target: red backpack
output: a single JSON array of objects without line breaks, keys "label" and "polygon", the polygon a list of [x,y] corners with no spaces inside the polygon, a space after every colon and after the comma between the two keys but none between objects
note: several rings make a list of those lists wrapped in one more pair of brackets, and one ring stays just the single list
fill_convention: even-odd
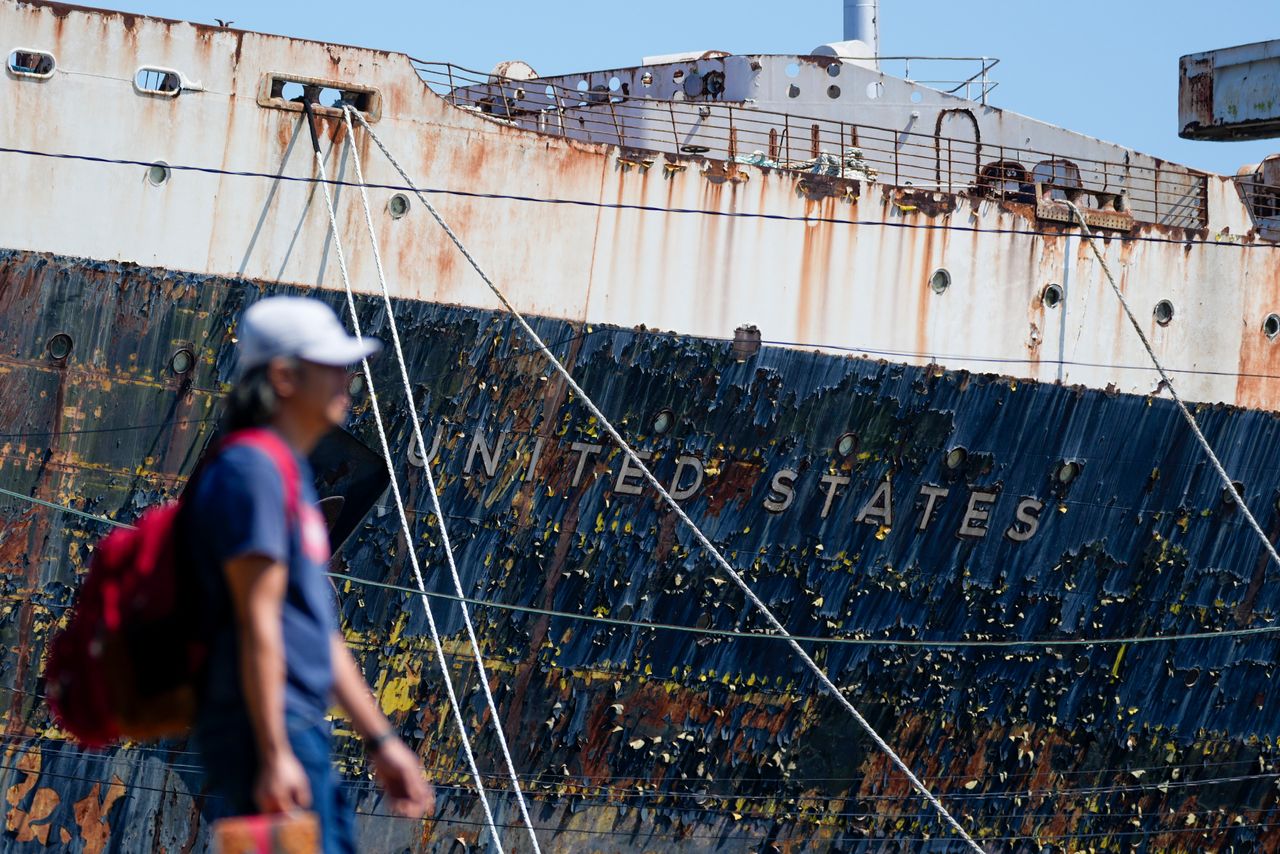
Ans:
[{"label": "red backpack", "polygon": [[[45,673],[47,695],[58,724],[84,746],[99,747],[122,738],[144,740],[184,734],[194,720],[206,647],[199,635],[199,606],[188,558],[181,554],[180,533],[183,503],[204,466],[202,461],[180,500],[146,510],[133,528],[118,528],[98,543],[67,623],[51,640]],[[207,461],[233,445],[251,445],[266,454],[278,469],[284,482],[287,519],[297,519],[300,474],[292,451],[275,432],[259,428],[239,431],[222,439],[206,457]]]}]

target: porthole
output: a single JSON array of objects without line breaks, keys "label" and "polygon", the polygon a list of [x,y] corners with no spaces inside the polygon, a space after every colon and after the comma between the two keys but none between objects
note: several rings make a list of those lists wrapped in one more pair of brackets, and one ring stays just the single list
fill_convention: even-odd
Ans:
[{"label": "porthole", "polygon": [[1230,506],[1237,504],[1244,497],[1244,484],[1240,481],[1232,481],[1231,488],[1224,487],[1221,494],[1221,499],[1224,504]]},{"label": "porthole", "polygon": [[931,276],[929,280],[929,285],[933,292],[940,294],[946,291],[951,284],[952,278],[948,270],[944,268],[938,268]]},{"label": "porthole", "polygon": [[676,70],[673,74],[672,78],[675,83],[680,83],[683,79],[685,75],[684,70]]},{"label": "porthole", "polygon": [[54,360],[60,362],[66,360],[72,351],[73,347],[73,340],[67,333],[58,333],[48,339],[46,347],[49,356]]},{"label": "porthole", "polygon": [[954,471],[958,470],[963,467],[967,459],[967,450],[962,446],[956,446],[949,450],[944,459],[944,463],[947,469]]},{"label": "porthole", "polygon": [[56,61],[53,55],[44,51],[19,48],[12,51],[9,55],[7,65],[9,72],[15,76],[39,79],[47,79],[52,76],[56,67]]},{"label": "porthole", "polygon": [[1280,333],[1280,315],[1273,313],[1267,316],[1263,323],[1263,331],[1267,338],[1274,340]]},{"label": "porthole", "polygon": [[1060,463],[1055,472],[1055,478],[1057,482],[1063,485],[1069,485],[1078,477],[1082,470],[1082,466],[1079,462],[1067,460]]},{"label": "porthole", "polygon": [[616,76],[612,76],[608,83],[609,91],[614,92],[619,90],[621,86],[621,80]]},{"label": "porthole", "polygon": [[879,99],[883,92],[883,83],[876,81],[867,84],[866,89],[866,95],[868,99],[873,100]]},{"label": "porthole", "polygon": [[1048,284],[1042,292],[1042,303],[1049,308],[1055,308],[1061,303],[1063,296],[1062,288],[1057,284]]},{"label": "porthole", "polygon": [[787,93],[789,98],[798,98],[800,94],[800,90],[798,86],[792,83],[788,88],[788,92]]},{"label": "porthole", "polygon": [[348,393],[350,397],[355,398],[359,396],[363,391],[365,387],[365,378],[362,372],[354,372],[349,376],[348,385]]},{"label": "porthole", "polygon": [[841,64],[837,61],[829,64],[826,68],[826,73],[831,77],[838,77],[841,72]]},{"label": "porthole", "polygon": [[653,75],[649,72],[645,72],[641,78],[641,82],[643,86],[648,87],[652,85],[653,79]]},{"label": "porthole", "polygon": [[836,85],[830,85],[826,90],[829,98],[834,99],[839,99],[841,92],[840,87]]},{"label": "porthole", "polygon": [[658,412],[653,421],[652,427],[653,431],[656,435],[663,435],[669,432],[674,423],[674,415],[671,409],[663,409]]},{"label": "porthole", "polygon": [[173,355],[170,361],[170,369],[172,373],[179,376],[184,375],[191,371],[195,364],[195,356],[191,349],[187,348],[180,348]]},{"label": "porthole", "polygon": [[182,89],[181,76],[178,72],[171,69],[144,66],[135,71],[134,84],[135,90],[141,94],[169,97],[176,97]]},{"label": "porthole", "polygon": [[396,193],[389,198],[387,205],[388,212],[393,219],[398,219],[404,217],[407,213],[410,206],[410,202],[407,196],[401,193]]},{"label": "porthole", "polygon": [[845,433],[837,439],[836,448],[837,453],[843,458],[847,458],[856,453],[859,447],[859,439],[857,435],[853,433]]},{"label": "porthole", "polygon": [[585,79],[577,82],[576,89],[580,92],[586,92],[589,87],[588,83]]},{"label": "porthole", "polygon": [[1184,675],[1184,685],[1188,688],[1193,687],[1199,679],[1200,671],[1198,668],[1192,668]]},{"label": "porthole", "polygon": [[1161,300],[1154,306],[1153,315],[1157,323],[1162,326],[1168,325],[1174,317],[1174,306],[1169,300]]},{"label": "porthole", "polygon": [[1087,673],[1090,668],[1090,661],[1086,658],[1078,658],[1074,665],[1074,669],[1077,675],[1083,675]]},{"label": "porthole", "polygon": [[154,186],[160,186],[166,183],[169,179],[171,175],[171,170],[169,166],[162,161],[158,161],[147,167],[147,181]]}]

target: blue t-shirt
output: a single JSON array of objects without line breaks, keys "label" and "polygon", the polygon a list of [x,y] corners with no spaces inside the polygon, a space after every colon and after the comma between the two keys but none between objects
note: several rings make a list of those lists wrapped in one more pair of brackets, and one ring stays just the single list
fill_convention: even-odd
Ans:
[{"label": "blue t-shirt", "polygon": [[316,505],[312,471],[305,460],[297,459],[300,481],[298,519],[287,519],[283,478],[270,456],[249,445],[232,445],[204,468],[187,508],[187,549],[198,575],[204,633],[209,645],[205,687],[196,727],[209,730],[244,726],[248,721],[239,666],[238,635],[224,567],[225,561],[253,554],[267,557],[287,565],[287,585],[282,604],[283,642],[286,675],[285,712],[292,724],[305,725],[321,721],[329,708],[333,683],[330,643],[337,626],[333,590],[326,576],[329,554],[327,531]]}]

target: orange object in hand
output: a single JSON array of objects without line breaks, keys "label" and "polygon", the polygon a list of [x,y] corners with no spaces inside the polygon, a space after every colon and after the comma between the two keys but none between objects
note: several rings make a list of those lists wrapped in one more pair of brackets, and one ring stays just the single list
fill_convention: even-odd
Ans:
[{"label": "orange object in hand", "polygon": [[315,813],[302,811],[285,813],[231,817],[215,821],[213,827],[213,849],[216,854],[318,854],[322,850],[319,820]]}]

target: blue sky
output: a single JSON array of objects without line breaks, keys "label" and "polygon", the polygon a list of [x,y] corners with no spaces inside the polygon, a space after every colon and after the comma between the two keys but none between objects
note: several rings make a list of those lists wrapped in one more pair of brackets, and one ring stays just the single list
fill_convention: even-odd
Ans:
[{"label": "blue sky", "polygon": [[[1280,150],[1280,140],[1245,143],[1189,142],[1177,138],[1178,57],[1182,54],[1280,37],[1280,0],[1077,0],[1062,4],[1045,0],[882,0],[880,17],[882,55],[967,55],[1000,57],[992,104],[1191,166],[1231,174],[1240,166]],[[190,20],[231,19],[241,28],[406,52],[423,60],[445,60],[483,71],[506,59],[523,59],[544,74],[636,64],[643,55],[707,49],[764,53],[797,53],[842,36],[841,0],[792,0],[788,2],[655,2],[573,3],[554,0],[429,3],[314,0],[117,0],[93,5]]]}]

